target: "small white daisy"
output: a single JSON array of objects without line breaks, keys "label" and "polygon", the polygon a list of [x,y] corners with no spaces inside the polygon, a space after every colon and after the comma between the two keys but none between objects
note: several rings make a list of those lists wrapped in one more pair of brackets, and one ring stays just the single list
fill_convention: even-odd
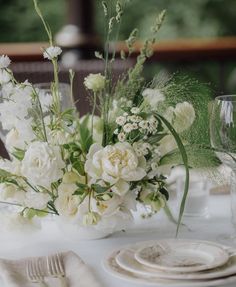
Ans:
[{"label": "small white daisy", "polygon": [[137,107],[133,107],[131,110],[131,113],[134,114],[138,114],[140,111],[141,110]]},{"label": "small white daisy", "polygon": [[126,122],[126,118],[124,116],[120,116],[116,118],[116,122],[119,126],[123,126]]},{"label": "small white daisy", "polygon": [[120,142],[124,142],[126,138],[126,135],[122,132],[118,134],[118,139]]},{"label": "small white daisy", "polygon": [[125,133],[130,133],[133,129],[132,124],[130,123],[128,123],[124,125],[123,129]]},{"label": "small white daisy", "polygon": [[47,59],[52,60],[56,58],[62,53],[62,49],[60,47],[54,46],[50,46],[49,48],[45,49],[44,53],[43,54],[44,58]]},{"label": "small white daisy", "polygon": [[2,69],[6,68],[10,65],[11,61],[7,55],[4,55],[0,56],[0,69]]}]

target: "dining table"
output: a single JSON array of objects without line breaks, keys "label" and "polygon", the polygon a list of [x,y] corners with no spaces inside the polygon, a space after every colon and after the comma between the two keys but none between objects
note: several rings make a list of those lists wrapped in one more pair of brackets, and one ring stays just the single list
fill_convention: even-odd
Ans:
[{"label": "dining table", "polygon": [[[143,218],[140,211],[134,214],[135,219],[134,223],[128,230],[117,232],[106,238],[97,240],[84,240],[72,241],[65,235],[60,232],[52,220],[45,221],[40,232],[36,235],[28,235],[20,239],[14,238],[8,239],[0,232],[0,258],[15,259],[34,256],[42,256],[57,252],[62,252],[70,250],[79,255],[92,269],[95,275],[103,287],[135,287],[139,286],[146,287],[146,285],[129,282],[110,274],[104,269],[103,262],[104,258],[114,250],[126,245],[133,244],[142,241],[170,238],[175,238],[176,234],[176,225],[169,220],[163,210],[150,218]],[[226,236],[236,233],[231,222],[230,201],[230,194],[211,194],[209,197],[208,216],[184,217],[177,238],[207,240],[223,243],[232,247],[236,246],[236,241]],[[175,214],[179,213],[174,199],[169,204]],[[235,286],[235,282],[234,284],[226,286]]]}]

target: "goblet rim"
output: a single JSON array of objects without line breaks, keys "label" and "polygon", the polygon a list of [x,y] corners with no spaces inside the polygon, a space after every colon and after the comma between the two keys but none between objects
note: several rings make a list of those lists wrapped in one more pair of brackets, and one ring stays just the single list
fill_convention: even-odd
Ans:
[{"label": "goblet rim", "polygon": [[236,102],[236,94],[226,94],[228,95],[223,95],[215,97],[215,100],[227,102]]},{"label": "goblet rim", "polygon": [[[35,83],[34,86],[35,87],[39,89],[45,90],[49,90],[51,89],[50,87],[51,83],[49,82],[43,82],[41,83]],[[70,87],[70,84],[66,82],[60,82],[59,83],[58,82],[59,88],[63,88],[67,87],[66,88]]]}]

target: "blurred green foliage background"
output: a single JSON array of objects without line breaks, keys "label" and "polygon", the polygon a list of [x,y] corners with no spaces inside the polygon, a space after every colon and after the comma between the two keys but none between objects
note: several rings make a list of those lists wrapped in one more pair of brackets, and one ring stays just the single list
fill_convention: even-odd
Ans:
[{"label": "blurred green foliage background", "polygon": [[[131,0],[128,5],[125,13],[121,30],[121,39],[126,38],[133,26],[139,28],[141,38],[146,38],[149,32],[151,24],[157,13],[163,9],[167,9],[167,16],[164,27],[160,33],[160,39],[166,39],[206,37],[227,36],[236,35],[235,15],[236,11],[236,0],[140,0]],[[47,39],[42,28],[39,20],[33,9],[33,1],[29,0],[0,0],[0,42],[17,42],[40,41]],[[65,22],[66,8],[66,0],[40,0],[40,4],[46,18],[50,24],[54,32],[58,31]],[[94,0],[96,8],[96,30],[102,36],[104,32],[104,18],[100,0]]]},{"label": "blurred green foliage background", "polygon": [[[139,37],[143,39],[148,37],[150,31],[150,27],[157,14],[163,9],[167,9],[167,16],[159,35],[159,39],[198,38],[204,38],[228,36],[232,36],[236,35],[236,0],[129,0],[128,2],[123,19],[120,35],[121,40],[126,39],[134,27],[138,28],[140,32]],[[27,42],[46,41],[47,39],[44,30],[38,17],[35,13],[32,0],[0,0],[0,42]],[[166,70],[170,72],[179,71],[192,75],[202,81],[212,83],[213,88],[217,93],[226,92],[236,93],[236,63],[231,61],[223,63],[218,62],[202,61],[203,62],[185,63],[159,63],[149,64],[145,71],[147,81],[160,70]],[[42,11],[50,25],[54,34],[66,23],[66,4],[67,0],[39,0]],[[104,38],[104,18],[101,0],[93,0],[95,5],[95,27],[98,34]]]}]

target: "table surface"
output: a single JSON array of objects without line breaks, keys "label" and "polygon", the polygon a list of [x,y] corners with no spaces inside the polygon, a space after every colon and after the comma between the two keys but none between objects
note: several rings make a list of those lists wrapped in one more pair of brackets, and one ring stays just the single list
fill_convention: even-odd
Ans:
[{"label": "table surface", "polygon": [[[71,242],[64,238],[50,222],[45,227],[37,238],[33,238],[19,241],[4,240],[0,235],[0,258],[15,259],[31,256],[39,256],[46,255],[50,253],[66,251],[71,250],[75,252],[88,264],[92,267],[98,278],[104,287],[136,287],[142,285],[133,284],[114,277],[106,272],[103,268],[101,263],[104,257],[109,254],[112,250],[116,249],[124,245],[141,241],[166,238],[172,238],[175,236],[176,226],[168,221],[164,213],[160,213],[149,219],[141,219],[139,215],[135,221],[135,223],[129,231],[116,233],[108,238],[98,240]],[[195,239],[210,240],[223,243],[220,235],[227,234],[231,234],[235,231],[231,223],[230,216],[230,195],[211,195],[209,201],[209,214],[208,218],[196,217],[195,218],[185,217],[184,221],[188,227],[181,227],[179,234],[179,238],[190,238]],[[236,286],[234,284],[227,286]],[[233,247],[233,242],[230,243]]]}]

